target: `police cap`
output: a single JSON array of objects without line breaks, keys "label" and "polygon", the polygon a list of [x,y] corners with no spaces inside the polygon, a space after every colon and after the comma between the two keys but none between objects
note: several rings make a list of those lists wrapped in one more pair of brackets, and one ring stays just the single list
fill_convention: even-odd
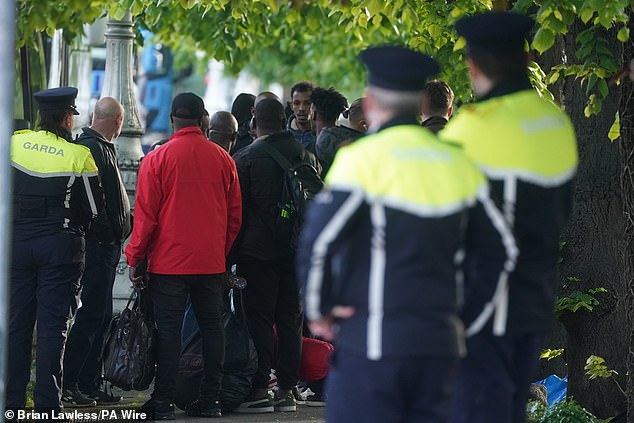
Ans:
[{"label": "police cap", "polygon": [[62,109],[69,110],[75,115],[79,115],[79,112],[76,110],[75,101],[78,91],[76,87],[59,87],[36,92],[34,96],[38,103],[39,111],[50,111]]},{"label": "police cap", "polygon": [[458,33],[466,39],[467,45],[470,51],[484,51],[492,53],[506,53],[513,52],[524,49],[524,43],[527,35],[534,25],[534,20],[528,16],[512,12],[495,12],[487,12],[462,18],[456,22],[455,28]]},{"label": "police cap", "polygon": [[428,78],[438,73],[439,67],[436,61],[430,57],[405,47],[393,46],[367,48],[359,54],[359,60],[368,68],[368,85],[395,91],[415,91],[423,89]]},{"label": "police cap", "polygon": [[204,102],[203,102],[202,98],[195,94],[190,92],[184,92],[186,93],[181,93],[174,97],[172,104],[171,112],[174,117],[185,119],[194,120],[201,119],[205,112]]}]

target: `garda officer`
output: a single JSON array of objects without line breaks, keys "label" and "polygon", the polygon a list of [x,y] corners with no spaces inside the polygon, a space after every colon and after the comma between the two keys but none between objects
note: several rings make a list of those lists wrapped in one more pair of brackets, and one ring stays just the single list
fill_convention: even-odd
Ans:
[{"label": "garda officer", "polygon": [[78,89],[71,87],[63,87],[37,92],[35,96],[40,110],[40,131],[23,130],[15,132],[11,140],[11,154],[13,173],[13,246],[10,295],[10,312],[6,399],[7,408],[24,408],[26,388],[30,377],[33,328],[37,321],[36,382],[34,393],[35,408],[44,410],[59,409],[62,383],[61,363],[66,336],[67,322],[76,308],[76,299],[80,289],[79,282],[83,271],[85,246],[84,235],[86,228],[103,204],[102,191],[99,184],[97,167],[89,149],[70,142],[74,115],[78,114],[74,104]]},{"label": "garda officer", "polygon": [[330,339],[337,332],[335,354],[327,385],[328,407],[326,412],[328,422],[387,422],[442,422],[446,420],[451,383],[459,358],[464,352],[463,329],[457,313],[461,279],[458,265],[465,253],[479,262],[481,272],[495,279],[502,277],[504,266],[512,268],[515,246],[499,212],[491,205],[484,176],[459,149],[440,142],[431,132],[421,127],[417,120],[426,79],[439,70],[435,60],[403,47],[386,46],[366,50],[359,55],[369,72],[364,111],[376,132],[340,149],[326,178],[326,188],[317,196],[307,214],[298,254],[298,275],[304,286],[305,311],[312,333]]},{"label": "garda officer", "polygon": [[519,254],[515,271],[511,273],[508,280],[496,285],[480,276],[466,285],[467,303],[471,292],[483,295],[483,289],[490,289],[490,300],[484,310],[466,306],[462,315],[467,328],[467,356],[461,365],[452,407],[452,422],[471,423],[524,422],[528,388],[552,320],[557,282],[555,278],[560,235],[570,211],[573,180],[577,165],[577,149],[573,128],[567,116],[553,103],[543,98],[532,88],[527,75],[528,55],[524,49],[525,39],[534,22],[526,16],[505,12],[492,12],[464,18],[457,22],[456,31],[467,40],[467,60],[474,90],[479,101],[462,107],[459,114],[450,121],[440,136],[463,147],[465,152],[478,164],[490,181],[492,195],[514,233],[519,247]]}]

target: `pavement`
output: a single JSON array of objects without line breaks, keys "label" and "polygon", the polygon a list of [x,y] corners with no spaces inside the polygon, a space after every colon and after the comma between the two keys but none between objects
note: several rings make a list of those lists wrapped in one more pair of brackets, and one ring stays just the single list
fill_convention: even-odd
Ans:
[{"label": "pavement", "polygon": [[[321,407],[311,407],[300,404],[297,407],[297,412],[279,412],[259,414],[249,414],[227,413],[220,418],[197,418],[186,416],[183,410],[176,409],[176,422],[232,423],[267,422],[321,423],[325,422],[324,415],[325,408]],[[106,414],[112,411],[116,411],[118,418],[122,417],[122,410],[134,410],[141,406],[148,398],[151,391],[149,390],[141,392],[129,391],[121,391],[115,388],[112,393],[122,395],[124,399],[120,402],[111,406],[104,406],[93,409],[77,409],[78,412],[104,412],[104,417],[101,421],[107,421],[108,417]],[[123,421],[121,418],[117,421]]]}]

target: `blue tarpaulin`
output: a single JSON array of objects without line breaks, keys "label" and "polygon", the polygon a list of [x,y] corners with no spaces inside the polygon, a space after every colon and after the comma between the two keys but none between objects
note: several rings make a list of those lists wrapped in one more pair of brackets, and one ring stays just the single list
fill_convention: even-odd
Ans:
[{"label": "blue tarpaulin", "polygon": [[554,404],[563,400],[566,398],[567,390],[567,376],[561,378],[556,375],[551,375],[546,378],[535,383],[540,384],[545,386],[547,390],[547,399],[549,407],[553,406]]}]

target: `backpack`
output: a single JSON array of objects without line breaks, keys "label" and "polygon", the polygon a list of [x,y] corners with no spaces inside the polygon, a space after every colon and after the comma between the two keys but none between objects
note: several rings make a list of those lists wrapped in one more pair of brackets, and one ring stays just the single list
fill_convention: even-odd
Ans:
[{"label": "backpack", "polygon": [[262,147],[284,171],[282,191],[277,206],[275,227],[273,231],[279,246],[296,250],[300,231],[304,221],[304,216],[310,202],[323,187],[323,183],[315,168],[305,161],[293,164],[275,148],[263,141]]},{"label": "backpack", "polygon": [[133,390],[142,391],[148,389],[154,378],[156,353],[155,349],[157,336],[154,322],[150,321],[141,307],[140,293],[135,289],[132,293],[126,306],[121,313],[115,315],[111,321],[102,348],[102,356],[104,379],[112,384],[126,391]]}]

